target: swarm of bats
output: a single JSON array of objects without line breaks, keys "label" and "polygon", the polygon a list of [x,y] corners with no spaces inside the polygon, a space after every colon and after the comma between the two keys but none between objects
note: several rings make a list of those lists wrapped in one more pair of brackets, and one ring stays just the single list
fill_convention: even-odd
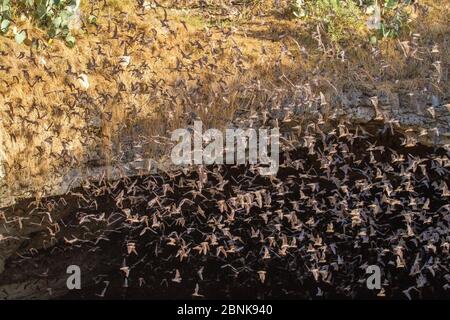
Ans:
[{"label": "swarm of bats", "polygon": [[[391,298],[409,298],[448,297],[450,276],[449,265],[450,233],[449,150],[422,147],[403,147],[401,138],[382,131],[370,133],[358,127],[351,131],[341,124],[332,130],[325,130],[323,124],[310,124],[298,138],[291,134],[289,145],[284,143],[280,169],[276,176],[260,176],[256,165],[224,165],[200,166],[112,182],[105,180],[85,184],[82,190],[73,194],[77,199],[76,214],[63,219],[64,237],[51,251],[86,250],[102,257],[103,267],[91,277],[85,290],[69,293],[70,297],[97,298],[187,298],[194,297],[217,298]],[[366,268],[371,265],[378,265],[382,272],[380,290],[368,290]],[[23,253],[23,257],[30,257],[33,253]]]}]

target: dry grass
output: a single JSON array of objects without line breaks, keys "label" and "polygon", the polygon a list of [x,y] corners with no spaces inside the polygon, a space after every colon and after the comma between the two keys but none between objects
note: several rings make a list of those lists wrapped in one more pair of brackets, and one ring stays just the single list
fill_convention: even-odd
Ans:
[{"label": "dry grass", "polygon": [[[383,40],[377,49],[365,42],[356,42],[342,53],[342,49],[333,45],[322,31],[298,21],[280,17],[276,9],[261,5],[241,7],[241,14],[231,15],[225,12],[217,2],[211,10],[197,8],[196,2],[182,9],[183,3],[177,2],[177,8],[142,10],[135,1],[108,0],[83,2],[83,12],[98,15],[97,25],[88,24],[76,33],[77,45],[72,50],[58,40],[49,43],[44,32],[33,27],[29,20],[21,22],[22,27],[27,29],[29,38],[40,44],[38,48],[17,44],[9,37],[1,36],[0,105],[0,141],[4,151],[8,189],[22,194],[24,190],[50,190],[69,168],[126,162],[135,144],[143,144],[142,157],[158,158],[167,153],[167,144],[161,144],[173,129],[189,125],[194,113],[210,127],[224,127],[238,115],[252,112],[263,107],[277,109],[288,104],[300,105],[317,98],[321,91],[329,101],[350,87],[369,88],[383,86],[392,91],[434,92],[445,98],[448,91],[448,59],[449,9],[446,1],[425,1],[430,12],[418,12],[419,18],[399,39]],[[78,77],[84,73],[89,80],[89,88],[85,89]],[[121,56],[131,56],[131,63],[127,66],[120,63]],[[167,15],[168,29],[160,22]],[[440,61],[440,75],[434,66]],[[421,33],[420,37],[412,37],[412,33]]]}]

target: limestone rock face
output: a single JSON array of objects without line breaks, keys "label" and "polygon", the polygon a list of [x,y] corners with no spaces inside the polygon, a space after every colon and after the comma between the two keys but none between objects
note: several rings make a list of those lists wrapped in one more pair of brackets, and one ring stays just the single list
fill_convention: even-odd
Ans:
[{"label": "limestone rock face", "polygon": [[441,147],[445,145],[450,145],[450,103],[442,103],[434,96],[427,97],[422,95],[418,96],[412,95],[395,93],[389,90],[381,89],[367,93],[360,91],[353,91],[343,95],[340,102],[343,108],[342,116],[351,122],[357,124],[367,124],[375,122],[392,127],[392,129],[405,134],[407,139],[421,143],[428,146],[432,146]]}]

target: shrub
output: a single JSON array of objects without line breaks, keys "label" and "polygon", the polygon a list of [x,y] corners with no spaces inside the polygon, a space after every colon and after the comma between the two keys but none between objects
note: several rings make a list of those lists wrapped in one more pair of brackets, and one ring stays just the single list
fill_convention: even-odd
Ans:
[{"label": "shrub", "polygon": [[[12,22],[13,11],[22,14],[31,18],[35,21],[37,25],[47,30],[50,38],[59,37],[64,39],[69,46],[75,45],[75,39],[71,33],[71,24],[76,17],[80,2],[80,0],[19,0],[14,2],[14,6],[12,6],[10,0],[0,0],[1,5],[0,18],[1,32],[7,32]],[[23,42],[25,34],[23,30],[21,31],[14,30],[16,41],[20,43]]]},{"label": "shrub", "polygon": [[5,33],[8,29],[11,23],[11,7],[10,0],[0,0],[0,32]]},{"label": "shrub", "polygon": [[355,34],[362,33],[372,33],[373,36],[382,37],[396,37],[410,19],[408,12],[412,2],[411,0],[308,0],[291,0],[290,12],[296,17],[311,22],[322,23],[325,27],[332,41],[337,42],[351,39]]}]

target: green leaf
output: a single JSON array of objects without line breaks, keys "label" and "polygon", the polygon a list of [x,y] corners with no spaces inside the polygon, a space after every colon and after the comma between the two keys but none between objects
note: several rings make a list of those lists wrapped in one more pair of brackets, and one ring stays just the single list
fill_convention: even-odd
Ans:
[{"label": "green leaf", "polygon": [[45,3],[40,3],[37,5],[36,12],[37,18],[40,20],[42,20],[48,15],[50,10],[47,7]]},{"label": "green leaf", "polygon": [[398,5],[398,1],[396,0],[386,0],[385,3],[385,8],[389,9],[393,9]]},{"label": "green leaf", "polygon": [[74,38],[71,34],[67,35],[65,39],[67,46],[71,48],[75,46],[76,41],[75,36]]},{"label": "green leaf", "polygon": [[2,12],[11,10],[10,9],[10,5],[9,0],[3,0],[1,4],[0,5],[0,11]]},{"label": "green leaf", "polygon": [[5,19],[1,22],[0,29],[0,31],[3,33],[5,33],[8,29],[10,25],[11,22],[9,20]]},{"label": "green leaf", "polygon": [[95,24],[97,21],[97,17],[94,15],[90,15],[88,18],[88,22],[91,24]]},{"label": "green leaf", "polygon": [[61,17],[56,17],[52,22],[55,28],[59,28],[62,24],[63,20]]},{"label": "green leaf", "polygon": [[378,40],[376,36],[374,35],[373,34],[370,38],[370,42],[372,45],[376,45]]},{"label": "green leaf", "polygon": [[19,32],[15,35],[15,40],[18,44],[22,44],[27,37],[26,31],[24,30],[23,30]]}]

